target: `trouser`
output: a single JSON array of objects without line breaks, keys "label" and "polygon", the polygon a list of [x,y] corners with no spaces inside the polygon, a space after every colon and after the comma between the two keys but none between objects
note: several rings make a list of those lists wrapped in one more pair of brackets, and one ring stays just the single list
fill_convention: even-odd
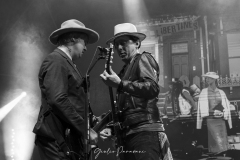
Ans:
[{"label": "trouser", "polygon": [[41,160],[72,160],[68,157],[67,157],[61,149],[57,142],[51,139],[49,139],[44,137],[36,136],[36,138],[35,143],[39,152],[39,154],[41,158]]},{"label": "trouser", "polygon": [[170,149],[170,145],[166,135],[164,132],[150,131],[144,131],[137,133],[131,134],[127,136],[126,137],[124,141],[123,151],[119,154],[124,154],[124,159],[127,160],[173,160],[172,155]]}]

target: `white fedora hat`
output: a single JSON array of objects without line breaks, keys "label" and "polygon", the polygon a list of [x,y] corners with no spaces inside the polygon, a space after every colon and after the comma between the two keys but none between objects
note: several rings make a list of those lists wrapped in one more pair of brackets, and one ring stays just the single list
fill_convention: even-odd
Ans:
[{"label": "white fedora hat", "polygon": [[111,43],[118,37],[127,35],[132,36],[139,38],[140,41],[143,41],[146,37],[146,35],[142,33],[138,32],[137,33],[137,29],[136,26],[130,23],[121,23],[123,24],[119,24],[114,27],[114,37],[111,38],[106,42],[107,44]]},{"label": "white fedora hat", "polygon": [[219,78],[219,74],[218,76],[216,72],[208,72],[205,74],[201,76],[204,77],[209,77],[214,79],[218,79]]},{"label": "white fedora hat", "polygon": [[57,29],[58,30],[53,31],[49,37],[50,42],[55,45],[57,45],[58,40],[59,36],[65,33],[72,32],[79,32],[87,34],[87,35],[89,39],[88,43],[91,44],[97,42],[99,39],[99,34],[95,31],[91,29],[85,27],[85,25],[81,22],[77,20],[73,19],[65,21],[61,24],[61,28]]}]

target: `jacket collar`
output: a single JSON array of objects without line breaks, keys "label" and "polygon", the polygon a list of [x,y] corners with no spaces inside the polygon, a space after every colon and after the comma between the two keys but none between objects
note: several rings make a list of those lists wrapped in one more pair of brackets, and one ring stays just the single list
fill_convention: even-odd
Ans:
[{"label": "jacket collar", "polygon": [[53,51],[59,53],[61,56],[65,58],[68,62],[74,69],[80,77],[81,79],[82,77],[82,76],[78,70],[76,66],[73,62],[66,54],[67,53],[65,53],[61,50],[57,48]]},{"label": "jacket collar", "polygon": [[65,50],[69,48],[63,46],[59,46],[58,49],[60,49],[62,51],[72,60],[72,58],[70,54],[66,51]]}]

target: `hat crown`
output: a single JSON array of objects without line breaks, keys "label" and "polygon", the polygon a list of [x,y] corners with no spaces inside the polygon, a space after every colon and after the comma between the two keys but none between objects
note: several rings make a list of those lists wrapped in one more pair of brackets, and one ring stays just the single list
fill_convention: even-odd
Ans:
[{"label": "hat crown", "polygon": [[111,42],[112,44],[116,38],[123,36],[133,36],[138,38],[140,40],[138,41],[143,41],[146,37],[147,36],[143,33],[137,32],[137,30],[136,26],[130,23],[123,23],[121,24],[115,25],[114,30],[114,36],[107,41],[106,43],[108,46]]},{"label": "hat crown", "polygon": [[215,72],[208,72],[205,74],[201,76],[206,77],[208,77],[216,79],[220,78],[219,77],[219,75]]},{"label": "hat crown", "polygon": [[61,29],[68,28],[86,28],[84,24],[81,22],[77,20],[73,19],[69,20],[68,20],[62,23],[61,25]]},{"label": "hat crown", "polygon": [[137,29],[136,26],[130,23],[121,23],[123,24],[119,24],[114,27],[114,35],[116,35],[122,33],[137,33]]},{"label": "hat crown", "polygon": [[88,36],[89,40],[88,39],[88,44],[91,44],[97,42],[99,39],[99,34],[95,31],[91,29],[86,27],[83,23],[75,19],[71,19],[62,23],[60,28],[54,31],[53,31],[49,37],[50,42],[55,45],[57,45],[59,36],[61,36],[63,34],[71,32],[77,32],[84,33]]}]

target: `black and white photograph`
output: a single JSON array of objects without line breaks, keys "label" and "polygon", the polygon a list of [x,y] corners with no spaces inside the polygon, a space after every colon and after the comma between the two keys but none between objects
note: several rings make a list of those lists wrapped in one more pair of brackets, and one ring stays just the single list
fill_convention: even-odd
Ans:
[{"label": "black and white photograph", "polygon": [[0,0],[0,160],[6,160],[240,160],[240,0]]}]

